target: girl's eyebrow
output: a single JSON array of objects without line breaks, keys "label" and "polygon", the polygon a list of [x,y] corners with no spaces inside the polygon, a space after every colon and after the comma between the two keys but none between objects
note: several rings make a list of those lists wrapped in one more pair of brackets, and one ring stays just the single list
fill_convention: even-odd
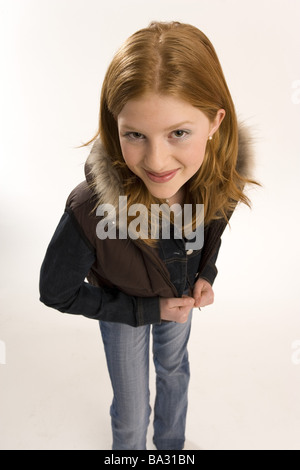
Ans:
[{"label": "girl's eyebrow", "polygon": [[133,132],[137,132],[140,133],[141,131],[136,129],[135,126],[130,126],[129,124],[125,123],[126,124],[121,124],[120,127],[122,130],[126,130],[129,131],[129,130]]},{"label": "girl's eyebrow", "polygon": [[[171,126],[163,130],[165,132],[180,128],[183,126],[188,125],[193,125],[193,122],[189,121],[185,121],[178,123]],[[141,132],[140,128],[139,130],[133,126],[128,125],[130,124],[125,123],[123,124],[121,124],[120,127],[125,130],[125,129],[128,130],[135,132]]]},{"label": "girl's eyebrow", "polygon": [[189,121],[182,121],[182,122],[175,124],[166,129],[165,130],[165,131],[169,131],[172,130],[177,129],[185,125],[193,125],[193,122]]}]

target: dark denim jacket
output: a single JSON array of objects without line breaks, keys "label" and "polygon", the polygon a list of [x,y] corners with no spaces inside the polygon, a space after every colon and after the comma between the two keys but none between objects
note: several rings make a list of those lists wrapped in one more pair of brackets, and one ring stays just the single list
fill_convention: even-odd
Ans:
[{"label": "dark denim jacket", "polygon": [[[92,319],[125,323],[134,326],[139,326],[154,323],[160,323],[159,297],[137,297],[128,295],[115,288],[103,287],[96,287],[86,282],[85,279],[96,259],[96,255],[92,246],[88,244],[74,223],[69,213],[65,211],[48,247],[40,272],[40,300],[46,305],[65,313],[80,314]],[[159,240],[159,255],[166,265],[172,282],[176,288],[179,297],[188,289],[192,288],[197,278],[200,259],[202,250],[186,252],[184,239]],[[201,272],[201,277],[206,278],[212,285],[217,273],[215,263],[218,253],[218,249],[208,264],[206,272]]]}]

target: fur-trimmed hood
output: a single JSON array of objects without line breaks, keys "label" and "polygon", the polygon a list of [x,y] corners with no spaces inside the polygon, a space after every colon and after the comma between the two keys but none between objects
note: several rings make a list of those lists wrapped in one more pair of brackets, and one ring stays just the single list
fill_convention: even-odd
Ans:
[{"label": "fur-trimmed hood", "polygon": [[[109,203],[116,207],[118,206],[119,196],[123,195],[123,186],[118,171],[113,165],[110,157],[105,150],[100,140],[101,139],[97,139],[94,144],[85,164],[85,172],[87,181],[96,197],[99,204],[104,203]],[[239,125],[238,154],[236,169],[242,177],[250,178],[253,161],[251,139],[249,131],[245,126]]]}]

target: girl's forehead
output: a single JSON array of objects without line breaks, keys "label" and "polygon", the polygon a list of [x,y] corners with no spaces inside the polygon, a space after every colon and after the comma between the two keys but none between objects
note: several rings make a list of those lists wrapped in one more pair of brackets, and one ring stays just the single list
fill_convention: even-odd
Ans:
[{"label": "girl's forehead", "polygon": [[129,120],[147,121],[149,118],[154,119],[158,122],[163,121],[167,126],[168,121],[186,122],[188,121],[191,123],[205,116],[199,109],[193,106],[187,101],[173,96],[154,93],[148,93],[139,97],[129,100],[124,106],[118,116],[118,122],[120,123]]}]

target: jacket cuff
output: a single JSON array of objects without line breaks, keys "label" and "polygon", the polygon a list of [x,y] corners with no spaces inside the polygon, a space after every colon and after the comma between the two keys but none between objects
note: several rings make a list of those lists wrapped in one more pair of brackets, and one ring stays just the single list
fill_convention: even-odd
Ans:
[{"label": "jacket cuff", "polygon": [[212,286],[218,273],[218,271],[215,265],[216,264],[208,263],[205,268],[201,271],[197,277],[197,281],[199,278],[204,279],[210,283],[211,285]]},{"label": "jacket cuff", "polygon": [[136,297],[137,303],[136,320],[137,318],[137,326],[141,326],[149,324],[161,324],[160,312],[160,308],[159,297]]}]

